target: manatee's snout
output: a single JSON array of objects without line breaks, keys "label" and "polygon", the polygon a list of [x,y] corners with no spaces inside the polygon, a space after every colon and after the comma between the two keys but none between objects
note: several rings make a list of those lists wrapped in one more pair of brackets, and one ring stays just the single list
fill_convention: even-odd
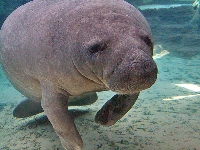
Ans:
[{"label": "manatee's snout", "polygon": [[127,53],[118,66],[114,68],[107,81],[107,83],[110,89],[115,92],[122,94],[126,94],[138,92],[148,88],[152,86],[155,82],[157,78],[157,72],[158,72],[156,64],[150,55],[141,50],[137,50],[132,52]]}]

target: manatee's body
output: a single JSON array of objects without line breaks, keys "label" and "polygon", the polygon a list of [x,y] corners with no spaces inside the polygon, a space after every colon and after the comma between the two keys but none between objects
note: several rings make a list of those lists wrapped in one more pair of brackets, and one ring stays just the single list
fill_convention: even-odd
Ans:
[{"label": "manatee's body", "polygon": [[[1,49],[0,53],[2,66],[6,75],[15,88],[28,98],[14,110],[15,117],[25,117],[36,114],[44,110],[65,148],[71,150],[78,150],[82,148],[82,140],[68,112],[67,106],[72,105],[79,105],[90,104],[96,101],[96,91],[111,90],[117,93],[111,100],[106,103],[96,116],[96,122],[105,125],[112,125],[126,113],[132,106],[136,100],[140,91],[150,87],[155,82],[157,75],[157,68],[152,58],[152,51],[153,47],[151,33],[150,29],[145,19],[137,9],[122,0],[47,0],[43,1],[39,0],[35,0],[19,8],[12,13],[3,24],[0,35]],[[26,105],[28,109],[32,111],[26,111]],[[77,96],[72,99],[71,96]]]}]

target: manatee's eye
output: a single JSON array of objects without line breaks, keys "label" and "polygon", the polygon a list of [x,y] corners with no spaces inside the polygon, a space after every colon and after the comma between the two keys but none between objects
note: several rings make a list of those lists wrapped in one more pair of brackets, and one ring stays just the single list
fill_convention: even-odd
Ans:
[{"label": "manatee's eye", "polygon": [[93,45],[89,48],[89,50],[92,54],[103,51],[104,50],[107,48],[107,45],[102,43],[97,43]]},{"label": "manatee's eye", "polygon": [[153,44],[151,40],[148,36],[140,36],[140,37],[147,45],[153,49]]}]

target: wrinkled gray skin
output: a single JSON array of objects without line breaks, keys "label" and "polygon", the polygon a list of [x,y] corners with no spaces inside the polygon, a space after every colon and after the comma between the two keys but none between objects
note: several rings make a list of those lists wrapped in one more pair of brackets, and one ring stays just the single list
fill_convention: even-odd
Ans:
[{"label": "wrinkled gray skin", "polygon": [[7,18],[2,27],[0,36],[1,46],[1,62],[6,75],[15,88],[28,98],[17,106],[14,111],[14,116],[19,117],[27,117],[38,113],[44,111],[53,126],[61,141],[64,148],[70,150],[81,150],[83,146],[82,140],[68,112],[68,105],[78,105],[83,100],[81,105],[94,103],[97,99],[95,91],[111,90],[117,93],[114,97],[105,104],[95,117],[95,121],[103,125],[112,125],[124,115],[132,106],[135,102],[138,96],[140,91],[149,88],[156,81],[157,75],[157,68],[155,63],[152,58],[152,51],[153,47],[151,31],[144,17],[133,6],[122,0],[49,0],[43,1],[39,0],[35,0],[17,9]]}]

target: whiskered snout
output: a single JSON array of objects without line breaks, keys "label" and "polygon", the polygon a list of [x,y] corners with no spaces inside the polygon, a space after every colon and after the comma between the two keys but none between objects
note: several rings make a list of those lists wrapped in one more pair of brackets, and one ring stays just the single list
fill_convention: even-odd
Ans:
[{"label": "whiskered snout", "polygon": [[113,72],[113,73],[110,77],[107,82],[109,87],[111,90],[120,94],[124,94],[135,93],[141,91],[150,87],[154,84],[157,78],[157,72],[158,72],[156,64],[152,58],[152,57],[147,54],[143,51],[135,51],[137,52],[127,54],[119,65]]}]

